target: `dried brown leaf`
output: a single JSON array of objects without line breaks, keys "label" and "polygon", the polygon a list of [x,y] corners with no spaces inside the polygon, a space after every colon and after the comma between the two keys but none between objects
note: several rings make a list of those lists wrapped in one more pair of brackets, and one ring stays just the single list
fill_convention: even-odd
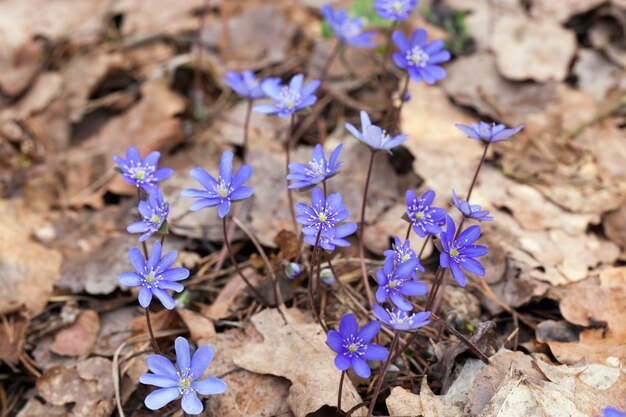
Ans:
[{"label": "dried brown leaf", "polygon": [[90,310],[83,310],[74,323],[58,332],[55,337],[54,341],[50,347],[51,351],[57,354],[65,356],[87,357],[92,351],[96,341],[96,337],[100,329],[100,320],[97,312]]},{"label": "dried brown leaf", "polygon": [[[323,407],[336,405],[337,397],[337,386],[341,373],[334,367],[332,351],[325,344],[326,337],[322,329],[303,313],[295,309],[291,309],[284,312],[289,323],[285,323],[276,309],[267,309],[253,316],[251,320],[264,339],[261,343],[248,344],[234,352],[234,363],[254,373],[270,374],[287,378],[292,382],[287,400],[289,406],[296,417],[303,417]],[[348,410],[362,401],[350,380],[346,380],[343,391],[343,406]]]}]

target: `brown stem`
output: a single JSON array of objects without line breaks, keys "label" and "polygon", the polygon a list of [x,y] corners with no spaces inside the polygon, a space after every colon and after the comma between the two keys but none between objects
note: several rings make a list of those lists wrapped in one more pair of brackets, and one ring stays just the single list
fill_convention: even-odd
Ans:
[{"label": "brown stem", "polygon": [[320,89],[324,82],[325,82],[329,72],[331,66],[333,61],[334,61],[340,49],[341,45],[341,42],[338,38],[337,41],[330,54],[329,55],[322,72],[320,78]]},{"label": "brown stem", "polygon": [[411,232],[412,228],[412,224],[409,220],[409,222],[407,230],[405,237],[405,241],[409,239]]},{"label": "brown stem", "polygon": [[[290,153],[291,143],[295,125],[295,113],[291,115],[289,135],[285,143],[286,165],[285,167],[286,171],[286,176],[289,175]],[[298,230],[296,218],[295,209],[292,191],[291,189],[287,187],[288,197],[289,206],[293,224],[294,232]],[[287,180],[287,186],[289,186],[289,181]]]},{"label": "brown stem", "polygon": [[360,263],[363,283],[365,288],[370,308],[371,309],[373,304],[373,300],[365,263],[364,232],[365,226],[365,214],[367,197],[370,179],[374,162],[375,152],[371,152],[370,160],[366,179],[361,209],[361,213],[359,235],[359,249]]},{"label": "brown stem", "polygon": [[337,411],[340,415],[342,412],[341,405],[342,399],[342,395],[343,385],[345,374],[347,372],[343,371],[342,370],[339,384],[338,395],[337,407]]},{"label": "brown stem", "polygon": [[318,280],[319,278],[319,261],[318,263],[319,242],[321,235],[321,229],[317,234],[312,256],[311,261],[309,273],[308,292],[308,299],[311,310],[313,315],[315,319],[325,331],[327,326],[321,320],[315,307],[313,289],[313,283],[314,277],[315,267],[318,266]]},{"label": "brown stem", "polygon": [[243,141],[242,146],[242,158],[244,163],[247,163],[248,151],[249,129],[253,105],[253,99],[247,99],[248,103],[244,123]]},{"label": "brown stem", "polygon": [[227,235],[226,218],[225,216],[223,219],[223,232],[224,242],[227,248],[228,254],[229,252],[231,262],[235,268],[238,274],[258,299],[262,301],[266,306],[270,305],[267,301],[259,292],[250,282],[243,273],[240,268],[236,260]]},{"label": "brown stem", "polygon": [[[436,299],[437,294],[440,290],[444,291],[448,281],[442,282],[445,274],[445,269],[440,267],[439,268],[435,276],[435,280],[432,288],[429,294],[426,307],[427,310],[431,310]],[[478,175],[484,163],[490,143],[486,143],[484,149],[482,156],[473,176],[467,195],[466,200],[469,203],[470,198],[478,177]],[[463,217],[457,229],[453,238],[453,242],[456,239],[461,231],[465,218]],[[440,306],[438,304],[437,309],[433,309],[434,313],[437,313]]]},{"label": "brown stem", "polygon": [[427,235],[421,248],[417,256],[419,260],[420,259],[421,259],[423,253],[429,241],[432,237],[432,235],[428,234],[430,235]]},{"label": "brown stem", "polygon": [[[142,244],[142,248],[144,256],[147,262],[148,256],[148,251],[146,242],[145,240],[141,242]],[[136,192],[137,198],[137,207],[142,200],[141,197],[141,190],[138,186],[137,189],[137,194]],[[142,216],[138,211],[138,217],[140,221],[142,220]]]},{"label": "brown stem", "polygon": [[159,354],[160,354],[160,350],[156,341],[153,330],[151,322],[150,313],[148,307],[144,308],[146,321],[149,334],[151,343],[154,353]]},{"label": "brown stem", "polygon": [[400,120],[401,112],[405,102],[404,96],[406,95],[408,88],[410,79],[408,71],[400,94],[400,104],[395,111],[393,119],[393,123],[391,129],[393,132],[398,133],[400,132]]},{"label": "brown stem", "polygon": [[389,87],[388,83],[389,79],[389,73],[387,70],[387,63],[391,55],[392,34],[398,26],[398,21],[394,21],[390,29],[389,35],[387,38],[385,46],[383,58],[381,64],[382,69],[383,73],[382,83],[383,89],[383,96],[388,98],[391,102],[391,96],[389,93]]},{"label": "brown stem", "polygon": [[391,360],[392,355],[398,342],[399,337],[399,333],[395,332],[390,346],[388,355],[380,371],[380,375],[373,395],[368,409],[367,417],[371,417],[376,403],[376,401],[381,389],[384,381],[384,377]]}]

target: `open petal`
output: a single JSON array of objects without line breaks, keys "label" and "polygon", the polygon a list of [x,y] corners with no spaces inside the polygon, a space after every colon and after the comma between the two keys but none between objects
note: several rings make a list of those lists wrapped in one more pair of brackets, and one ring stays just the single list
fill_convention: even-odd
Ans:
[{"label": "open petal", "polygon": [[142,253],[141,252],[138,248],[131,248],[128,253],[129,259],[131,263],[137,272],[139,273],[143,272],[143,271],[145,264],[145,260]]},{"label": "open petal", "polygon": [[147,373],[140,376],[139,381],[143,384],[156,386],[162,388],[178,387],[179,383],[178,379],[169,378],[171,377]]},{"label": "open petal", "polygon": [[165,290],[172,290],[178,293],[182,292],[184,290],[184,286],[181,284],[177,282],[169,281],[161,281],[159,284],[159,288]]},{"label": "open petal", "polygon": [[369,344],[371,345],[367,345],[363,353],[363,359],[368,360],[382,361],[386,359],[388,354],[387,349],[382,346],[374,344]]},{"label": "open petal", "polygon": [[464,287],[466,284],[466,279],[465,275],[462,271],[458,264],[454,262],[450,262],[450,268],[452,272],[454,278],[461,287]]},{"label": "open petal", "polygon": [[332,350],[338,353],[342,351],[342,338],[340,334],[336,331],[334,330],[330,330],[327,335],[327,342],[329,346],[330,346]]},{"label": "open petal", "polygon": [[207,377],[207,378],[193,382],[192,385],[193,388],[198,390],[198,393],[202,395],[211,395],[220,394],[225,392],[227,388],[227,384],[222,380],[218,378],[214,377]]},{"label": "open petal", "polygon": [[426,294],[428,291],[428,286],[424,282],[418,281],[407,281],[402,284],[401,291],[403,295],[410,296],[420,296]]},{"label": "open petal", "polygon": [[339,331],[340,334],[344,339],[352,335],[356,335],[358,330],[358,324],[356,319],[353,314],[344,314],[340,322]]},{"label": "open petal", "polygon": [[205,345],[198,348],[195,352],[191,360],[191,369],[194,380],[200,378],[208,366],[211,362],[214,356],[214,351],[209,345]]},{"label": "open petal", "polygon": [[220,164],[220,169],[219,174],[221,179],[227,183],[230,183],[232,176],[232,166],[233,158],[234,154],[230,151],[224,151],[221,157]]},{"label": "open petal", "polygon": [[152,410],[156,410],[161,408],[170,402],[178,398],[180,395],[178,387],[174,387],[170,388],[164,388],[156,390],[151,393],[145,398],[144,403],[146,407]]},{"label": "open petal", "polygon": [[170,360],[163,356],[158,354],[154,354],[147,357],[146,362],[149,370],[155,374],[167,377],[171,379],[178,380],[177,370]]},{"label": "open petal", "polygon": [[[189,171],[189,175],[195,180],[208,190],[214,190],[217,185],[217,182],[214,177],[209,174],[204,168],[200,167],[196,167]],[[192,197],[191,194],[187,196]]]},{"label": "open petal", "polygon": [[188,414],[195,415],[200,414],[203,410],[203,404],[195,392],[189,392],[183,396],[181,404],[182,409]]},{"label": "open petal", "polygon": [[400,51],[404,54],[410,47],[409,42],[405,35],[401,32],[399,31],[395,31],[392,35],[392,39]]},{"label": "open petal", "polygon": [[230,201],[228,200],[224,200],[219,204],[218,209],[218,214],[220,218],[224,218],[228,213],[230,209]]},{"label": "open petal", "polygon": [[161,275],[164,280],[173,281],[178,281],[186,279],[189,275],[189,271],[185,268],[172,268],[162,273]]},{"label": "open petal", "polygon": [[135,273],[133,272],[124,272],[118,276],[118,281],[122,284],[130,287],[137,286],[141,285],[141,277]]},{"label": "open petal", "polygon": [[146,263],[146,267],[148,270],[152,269],[156,269],[156,268],[160,262],[162,253],[162,249],[160,241],[159,242],[158,240],[154,242],[150,255]]},{"label": "open petal", "polygon": [[177,337],[175,341],[175,348],[177,365],[180,370],[184,370],[190,368],[190,350],[188,341],[182,337]]},{"label": "open petal", "polygon": [[410,44],[412,46],[419,46],[421,47],[426,43],[427,39],[427,34],[426,30],[425,30],[421,28],[414,30],[411,37]]},{"label": "open petal", "polygon": [[352,357],[350,362],[353,369],[358,376],[362,378],[369,378],[371,375],[371,371],[365,360],[356,357]]},{"label": "open petal", "polygon": [[230,195],[231,200],[235,200],[236,201],[246,199],[253,195],[254,191],[252,187],[244,186],[242,186],[237,189],[233,191]]},{"label": "open petal", "polygon": [[140,305],[144,308],[146,308],[149,306],[152,299],[152,291],[149,289],[145,287],[141,287],[138,296],[138,301]]},{"label": "open petal", "polygon": [[169,310],[173,310],[175,306],[175,302],[170,294],[165,290],[157,288],[153,288],[152,290],[153,294],[157,297],[164,307]]},{"label": "open petal", "polygon": [[364,343],[367,343],[373,339],[379,331],[381,327],[380,323],[376,321],[372,321],[362,327],[359,331],[357,335]]},{"label": "open petal", "polygon": [[252,175],[252,166],[247,164],[242,166],[241,166],[232,179],[231,184],[232,189],[236,189],[243,185]]},{"label": "open petal", "polygon": [[335,358],[334,363],[337,369],[343,371],[347,370],[350,366],[350,359],[346,356],[343,354],[337,354]]},{"label": "open petal", "polygon": [[472,225],[458,235],[457,242],[459,242],[464,246],[470,245],[477,240],[480,236],[480,227],[477,225]]}]

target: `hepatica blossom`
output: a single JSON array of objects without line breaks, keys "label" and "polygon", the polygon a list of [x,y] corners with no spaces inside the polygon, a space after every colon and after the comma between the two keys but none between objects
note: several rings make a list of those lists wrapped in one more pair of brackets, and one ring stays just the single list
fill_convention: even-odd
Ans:
[{"label": "hepatica blossom", "polygon": [[143,219],[128,226],[126,230],[130,233],[143,233],[139,238],[140,243],[144,241],[154,234],[155,232],[160,230],[167,219],[169,212],[169,203],[165,202],[162,194],[160,190],[157,188],[149,194],[147,201],[139,201],[138,210]]},{"label": "hepatica blossom", "polygon": [[351,367],[360,378],[367,378],[372,374],[366,360],[384,361],[387,357],[387,349],[379,345],[369,343],[376,335],[380,329],[380,323],[373,321],[365,325],[359,330],[356,318],[351,314],[345,314],[340,321],[339,331],[329,330],[327,337],[327,342],[333,351],[337,353],[334,363],[339,370],[344,371]]},{"label": "hepatica blossom", "polygon": [[417,5],[417,0],[376,0],[373,5],[379,16],[385,19],[390,19],[398,21],[406,19],[415,8]]},{"label": "hepatica blossom", "polygon": [[288,187],[293,189],[300,188],[307,188],[316,185],[337,174],[339,169],[345,164],[337,161],[342,148],[341,144],[336,147],[331,154],[329,160],[327,161],[321,145],[317,144],[314,148],[311,159],[308,164],[296,163],[289,164],[290,173],[286,178],[293,181]]},{"label": "hepatica blossom", "polygon": [[189,172],[190,176],[203,186],[206,190],[192,189],[186,189],[181,192],[182,197],[198,198],[199,199],[190,206],[190,210],[196,211],[206,207],[218,206],[218,214],[222,219],[229,213],[231,202],[245,199],[249,197],[253,194],[253,188],[243,185],[250,177],[252,173],[252,167],[249,165],[242,165],[233,177],[232,170],[233,153],[230,151],[225,151],[221,158],[219,176],[217,180],[201,167],[194,168]]},{"label": "hepatica blossom", "polygon": [[[350,246],[350,242],[344,239],[357,231],[357,225],[353,222],[347,222],[334,227],[320,234],[318,245],[322,248],[330,251],[334,250],[336,246],[345,247]],[[303,240],[313,246],[315,243],[317,235],[310,234],[304,236]]]},{"label": "hepatica blossom", "polygon": [[373,312],[374,316],[387,326],[397,331],[413,331],[430,323],[429,316],[430,318],[430,312],[421,312],[412,314],[409,312],[396,308],[392,310],[388,310],[374,303],[373,308]]},{"label": "hepatica blossom", "polygon": [[301,264],[295,262],[291,262],[286,265],[285,270],[285,275],[286,275],[288,279],[295,279],[299,277],[302,273],[303,272],[303,268]]},{"label": "hepatica blossom", "polygon": [[427,43],[427,32],[423,29],[416,29],[413,33],[409,42],[403,33],[399,31],[395,31],[392,36],[393,40],[400,52],[392,54],[392,57],[397,66],[403,69],[407,69],[409,75],[411,79],[417,82],[423,80],[428,84],[432,84],[446,77],[446,71],[437,64],[449,61],[451,57],[449,52],[443,49],[444,45],[443,41],[437,40]]},{"label": "hepatica blossom", "polygon": [[383,253],[386,258],[390,258],[394,260],[398,263],[404,263],[408,261],[413,259],[417,259],[418,263],[415,269],[423,272],[424,270],[423,266],[419,263],[419,259],[414,251],[411,249],[410,242],[408,238],[403,244],[397,235],[394,238],[394,244],[392,244],[392,249],[386,250]]},{"label": "hepatica blossom", "polygon": [[262,98],[266,96],[254,74],[252,71],[246,70],[240,74],[234,71],[229,71],[224,78],[224,82],[234,91],[240,96],[252,100]]},{"label": "hepatica blossom", "polygon": [[124,272],[117,278],[119,282],[129,287],[139,287],[139,303],[143,308],[147,308],[150,304],[153,294],[157,297],[164,307],[170,310],[174,308],[174,300],[167,290],[173,290],[180,293],[183,289],[183,284],[176,281],[181,281],[189,276],[189,271],[184,268],[170,268],[178,256],[178,252],[174,251],[169,252],[161,259],[161,243],[157,240],[152,247],[152,251],[147,262],[138,248],[131,248],[128,252],[128,257],[136,272]]},{"label": "hepatica blossom", "polygon": [[382,268],[377,271],[376,278],[379,286],[375,294],[376,299],[379,303],[383,303],[389,299],[393,305],[402,310],[409,311],[413,308],[412,304],[403,297],[407,296],[414,296],[423,295],[428,292],[428,286],[424,283],[410,279],[414,273],[419,262],[418,258],[413,258],[403,263],[396,264],[393,258],[387,258]]},{"label": "hepatica blossom", "polygon": [[626,417],[626,413],[616,408],[612,407],[606,407],[602,409],[602,417]]},{"label": "hepatica blossom", "polygon": [[157,151],[149,153],[143,161],[137,148],[133,147],[128,147],[126,154],[126,159],[116,156],[113,159],[122,175],[123,178],[127,183],[143,189],[148,192],[152,192],[157,187],[156,183],[165,180],[173,175],[173,170],[170,168],[165,168],[157,169],[157,165],[161,154]]},{"label": "hepatica blossom", "polygon": [[508,128],[502,124],[490,124],[482,121],[479,123],[473,123],[469,126],[461,124],[455,124],[456,127],[473,139],[487,144],[502,141],[514,135],[523,129],[525,125],[520,125],[514,128]]},{"label": "hepatica blossom", "polygon": [[450,267],[453,275],[458,284],[462,286],[466,286],[466,278],[462,269],[480,276],[485,276],[485,270],[481,263],[474,258],[485,255],[489,252],[485,246],[472,244],[480,237],[480,228],[476,225],[471,226],[462,232],[454,239],[456,228],[455,224],[451,217],[447,215],[446,222],[446,231],[440,233],[440,237],[443,249],[440,255],[440,263],[442,267],[446,268]]},{"label": "hepatica blossom", "polygon": [[146,373],[140,376],[139,381],[144,384],[156,386],[160,388],[152,392],[146,397],[144,402],[147,407],[152,410],[160,409],[170,402],[182,397],[181,407],[186,413],[194,415],[200,414],[204,407],[197,395],[211,395],[225,393],[227,386],[224,381],[216,377],[201,378],[205,370],[211,362],[214,356],[214,350],[209,346],[202,346],[198,348],[190,359],[190,350],[188,341],[182,337],[177,337],[175,342],[176,360],[176,367],[166,357],[157,354],[148,356],[147,361],[148,369],[153,373]]},{"label": "hepatica blossom", "polygon": [[337,37],[344,43],[351,46],[367,48],[372,48],[376,45],[370,39],[375,36],[375,31],[363,32],[364,21],[360,18],[350,18],[345,10],[341,9],[334,11],[330,4],[324,4],[321,10],[330,27]]},{"label": "hepatica blossom", "polygon": [[276,114],[281,118],[286,117],[313,105],[318,98],[313,94],[320,84],[320,80],[315,80],[311,81],[303,87],[304,74],[296,74],[290,81],[289,86],[281,84],[280,80],[275,78],[269,79],[262,82],[261,86],[266,95],[275,102],[272,104],[266,104],[255,106],[254,111],[259,113],[272,114]]},{"label": "hepatica blossom", "polygon": [[446,211],[442,208],[432,207],[431,205],[436,195],[434,191],[430,190],[426,191],[422,197],[418,199],[413,190],[407,190],[405,194],[405,198],[407,206],[407,216],[412,225],[413,229],[417,235],[423,238],[427,235],[433,235],[441,232],[441,227],[445,221]]},{"label": "hepatica blossom", "polygon": [[493,217],[489,215],[489,211],[481,209],[480,205],[474,204],[469,204],[466,200],[459,200],[453,189],[452,194],[454,205],[463,215],[464,217],[472,219],[479,221],[492,221]]},{"label": "hepatica blossom", "polygon": [[342,196],[338,193],[329,194],[328,198],[324,198],[323,192],[318,188],[312,189],[312,203],[311,207],[301,203],[296,204],[296,209],[298,214],[296,217],[297,222],[303,225],[302,232],[307,235],[317,236],[318,232],[325,233],[333,229],[341,222],[348,218],[349,213],[342,201]]},{"label": "hepatica blossom", "polygon": [[361,111],[360,114],[362,131],[359,131],[356,127],[349,123],[346,123],[345,126],[355,137],[363,142],[373,150],[389,150],[403,143],[407,139],[406,135],[391,136],[378,126],[372,124],[369,116],[365,111]]}]

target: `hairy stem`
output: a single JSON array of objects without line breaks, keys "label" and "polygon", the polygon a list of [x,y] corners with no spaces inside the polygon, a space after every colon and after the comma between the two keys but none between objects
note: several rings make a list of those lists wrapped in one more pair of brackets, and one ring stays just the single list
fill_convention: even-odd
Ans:
[{"label": "hairy stem", "polygon": [[391,359],[399,338],[399,333],[394,331],[394,336],[391,343],[387,357],[383,365],[380,370],[380,375],[373,395],[369,405],[367,417],[373,416],[372,415],[378,396],[380,393],[384,379],[385,374],[391,362]]},{"label": "hairy stem", "polygon": [[343,384],[346,371],[342,371],[341,374],[339,385],[338,393],[337,410],[337,411],[340,415],[342,412],[341,406],[342,398]]},{"label": "hairy stem", "polygon": [[[286,163],[285,167],[286,171],[286,176],[289,175],[290,153],[292,138],[294,133],[295,123],[295,112],[291,117],[289,132],[288,137],[285,143],[285,147]],[[293,198],[292,189],[288,188],[289,182],[287,179],[287,189],[289,206],[293,224],[294,232],[298,230],[296,218],[294,202]]]},{"label": "hairy stem", "polygon": [[370,308],[371,309],[373,304],[373,300],[367,272],[365,264],[364,232],[365,226],[365,216],[367,196],[374,160],[376,153],[371,151],[371,155],[365,184],[361,209],[359,236],[359,251],[362,279],[366,292]]},{"label": "hairy stem", "polygon": [[341,45],[341,42],[338,38],[337,41],[335,45],[329,55],[325,64],[322,72],[320,78],[320,89],[324,82],[325,82],[329,72],[330,68],[338,53],[340,49]]},{"label": "hairy stem", "polygon": [[259,292],[250,282],[243,273],[240,268],[236,260],[229,241],[227,234],[226,217],[224,217],[222,222],[223,226],[223,232],[224,242],[227,248],[228,254],[229,252],[231,262],[235,268],[238,274],[258,299],[263,302],[267,306],[271,305],[267,301]]},{"label": "hairy stem", "polygon": [[160,350],[154,336],[153,328],[152,327],[149,309],[148,307],[144,308],[146,321],[149,334],[151,343],[154,353],[159,354],[160,354]]},{"label": "hairy stem", "polygon": [[311,310],[313,315],[315,319],[325,331],[326,330],[326,326],[321,319],[319,315],[315,306],[314,297],[313,284],[315,268],[317,267],[318,273],[317,278],[319,281],[319,259],[318,255],[319,251],[319,242],[321,235],[321,229],[317,235],[311,259],[309,274],[308,291],[308,299]]}]

